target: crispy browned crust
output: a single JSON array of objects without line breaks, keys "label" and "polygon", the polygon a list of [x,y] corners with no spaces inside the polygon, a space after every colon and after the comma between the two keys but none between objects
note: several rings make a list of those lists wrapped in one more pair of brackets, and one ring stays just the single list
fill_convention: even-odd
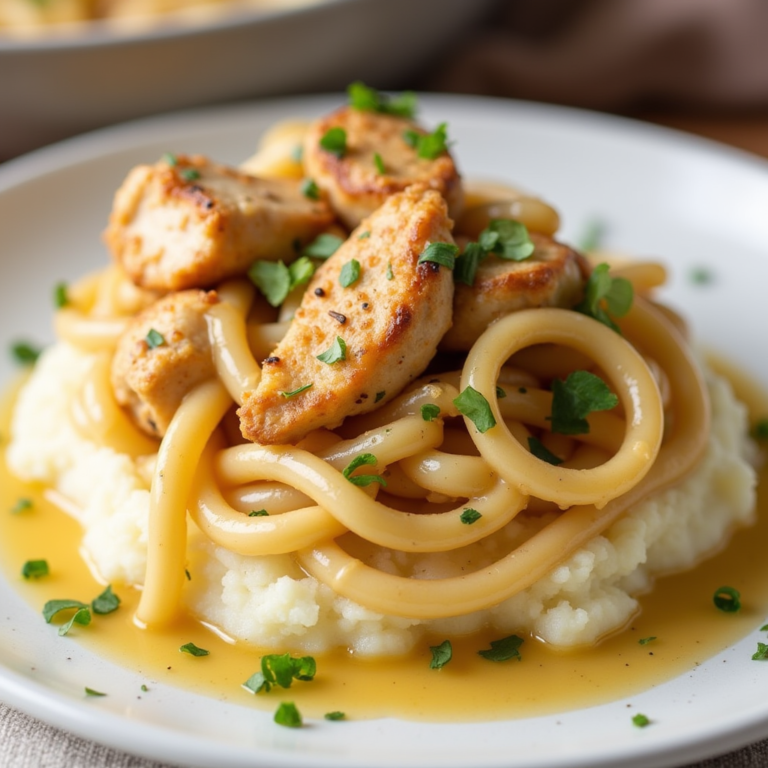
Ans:
[{"label": "crispy browned crust", "polygon": [[[239,412],[242,432],[247,439],[261,443],[289,443],[297,441],[314,428],[336,426],[347,416],[366,412],[395,395],[425,368],[451,322],[453,283],[451,271],[432,263],[417,264],[419,257],[430,242],[452,242],[451,226],[444,200],[438,193],[421,185],[390,197],[382,208],[362,223],[338,251],[317,270],[288,332],[263,367],[261,385],[247,395]],[[316,358],[330,348],[338,336],[347,344],[346,360],[330,365]],[[338,281],[343,266],[354,258],[361,264],[360,278],[350,287],[342,287]],[[292,397],[284,396],[308,384],[312,387]],[[387,277],[390,266],[392,279]]]},{"label": "crispy browned crust", "polygon": [[519,262],[504,260],[492,255],[484,259],[479,265],[473,287],[457,282],[454,298],[454,311],[453,326],[441,342],[441,348],[448,350],[468,350],[490,323],[514,310],[547,306],[570,307],[581,301],[584,283],[588,274],[588,265],[584,257],[571,248],[543,235],[530,233],[536,249],[528,259]]},{"label": "crispy browned crust", "polygon": [[[112,385],[117,402],[125,408],[139,428],[153,437],[163,436],[183,397],[197,384],[216,374],[210,350],[205,313],[219,299],[214,291],[189,290],[167,295],[132,319],[119,341],[112,362]],[[151,329],[163,336],[164,343],[152,349],[146,340]]]},{"label": "crispy browned crust", "polygon": [[204,157],[179,155],[173,165],[163,160],[152,166],[142,165],[133,169],[117,192],[104,238],[113,255],[138,286],[166,291],[212,286],[223,279],[245,273],[255,259],[290,260],[296,256],[295,242],[308,242],[333,221],[333,213],[324,201],[311,200],[302,194],[299,181],[284,179],[258,179],[228,167],[212,163]]},{"label": "crispy browned crust", "polygon": [[[449,151],[432,160],[419,158],[416,152],[403,138],[404,131],[412,130],[425,134],[424,129],[403,118],[344,107],[312,124],[305,138],[303,159],[307,173],[328,194],[333,207],[348,226],[353,227],[383,204],[385,199],[413,184],[420,183],[438,191],[447,199],[450,216],[457,217],[463,205],[463,191],[460,176]],[[321,148],[320,141],[327,131],[334,127],[342,127],[347,133],[347,153],[341,158]],[[386,172],[380,174],[374,160],[374,154],[379,154]]]}]

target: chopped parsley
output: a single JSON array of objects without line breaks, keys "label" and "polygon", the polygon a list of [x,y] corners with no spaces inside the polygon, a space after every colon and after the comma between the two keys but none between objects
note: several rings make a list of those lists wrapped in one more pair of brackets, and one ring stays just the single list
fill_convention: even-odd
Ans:
[{"label": "chopped parsley", "polygon": [[528,444],[531,454],[537,458],[545,462],[555,466],[562,464],[563,460],[547,449],[539,439],[533,436],[528,436]]},{"label": "chopped parsley", "polygon": [[201,175],[197,169],[193,168],[186,168],[179,171],[179,176],[186,181],[194,181],[199,179]]},{"label": "chopped parsley", "polygon": [[452,660],[452,646],[450,640],[446,640],[436,646],[430,646],[430,649],[432,656],[430,663],[430,669],[441,669]]},{"label": "chopped parsley", "polygon": [[366,487],[376,482],[385,488],[387,484],[384,478],[378,475],[351,475],[355,470],[362,466],[374,466],[379,462],[373,454],[367,453],[359,455],[352,460],[349,465],[342,470],[343,476],[353,484],[360,487]]},{"label": "chopped parsley", "polygon": [[601,378],[587,371],[573,371],[565,380],[557,379],[552,380],[552,399],[551,428],[553,432],[567,435],[588,434],[590,428],[586,418],[590,413],[614,408],[619,403],[618,398]]},{"label": "chopped parsley", "polygon": [[472,242],[467,244],[463,253],[457,257],[454,268],[454,280],[473,287],[479,262],[486,257],[487,253],[479,243]]},{"label": "chopped parsley", "polygon": [[339,280],[340,285],[345,288],[351,286],[359,279],[361,270],[360,264],[356,259],[352,259],[343,265],[340,271]]},{"label": "chopped parsley", "polygon": [[307,178],[302,181],[301,188],[302,194],[306,197],[313,200],[320,200],[320,190],[314,180]]},{"label": "chopped parsley", "polygon": [[9,511],[13,514],[18,514],[25,511],[30,509],[33,507],[33,503],[31,499],[24,497],[18,499],[14,505]]},{"label": "chopped parsley", "polygon": [[196,646],[193,642],[189,642],[179,647],[180,652],[188,654],[195,657],[203,657],[208,655],[211,653],[207,650]]},{"label": "chopped parsley", "polygon": [[271,306],[278,307],[284,302],[290,292],[300,285],[307,283],[314,273],[314,266],[308,256],[303,256],[287,266],[281,261],[276,262],[264,260],[256,260],[248,270],[248,275],[251,280],[265,297]]},{"label": "chopped parsley", "polygon": [[460,516],[460,519],[463,524],[469,525],[473,524],[481,518],[482,514],[476,510],[472,508],[467,508],[463,510]]},{"label": "chopped parsley", "polygon": [[293,148],[291,152],[291,159],[297,163],[301,163],[303,158],[303,146],[300,144],[296,144]]},{"label": "chopped parsley", "polygon": [[738,612],[741,607],[740,594],[738,590],[729,586],[722,586],[716,590],[713,596],[714,605],[720,610],[727,613]]},{"label": "chopped parsley", "polygon": [[484,433],[496,425],[496,421],[491,409],[490,405],[484,396],[472,387],[468,385],[453,401],[459,412],[472,421],[480,433]]},{"label": "chopped parsley", "polygon": [[349,85],[347,89],[349,100],[349,104],[352,108],[362,111],[371,111],[411,119],[415,116],[417,105],[417,99],[415,93],[407,91],[395,96],[385,94],[367,86],[358,80]]},{"label": "chopped parsley", "polygon": [[162,161],[166,162],[169,166],[174,167],[177,163],[177,158],[173,153],[167,152],[162,155]]},{"label": "chopped parsley", "polygon": [[100,615],[106,615],[113,612],[118,609],[121,601],[119,597],[112,592],[111,585],[108,585],[102,593],[92,600],[91,607],[94,613]]},{"label": "chopped parsley", "polygon": [[420,410],[422,418],[425,421],[431,422],[438,418],[440,414],[440,407],[435,404],[423,404]]},{"label": "chopped parsley", "polygon": [[54,305],[56,309],[61,309],[69,304],[69,300],[67,291],[69,286],[64,282],[58,282],[54,287]]},{"label": "chopped parsley", "polygon": [[39,560],[28,560],[23,565],[21,571],[23,578],[28,579],[34,579],[48,576],[50,572],[48,562],[44,558]]},{"label": "chopped parsley", "polygon": [[293,657],[288,653],[283,654],[269,654],[261,657],[261,668],[247,679],[241,686],[251,693],[267,693],[274,687],[290,688],[294,679],[301,681],[310,681],[314,679],[316,672],[316,662],[312,656]]},{"label": "chopped parsley", "polygon": [[707,285],[714,282],[714,275],[711,270],[705,267],[694,267],[689,273],[689,279],[693,284],[700,285]]},{"label": "chopped parsley", "polygon": [[644,638],[642,638],[637,642],[641,645],[646,645],[656,640],[658,638],[655,636],[651,636]]},{"label": "chopped parsley", "polygon": [[392,268],[391,262],[388,262],[386,272],[386,278],[389,282],[390,281],[394,278],[394,274]]},{"label": "chopped parsley", "polygon": [[632,283],[624,278],[612,278],[609,274],[609,264],[601,263],[594,268],[587,281],[584,299],[574,309],[595,319],[616,331],[621,331],[614,321],[612,317],[622,317],[628,313],[633,302],[634,294]]},{"label": "chopped parsley", "polygon": [[152,349],[165,345],[166,342],[164,336],[159,332],[152,327],[146,334],[145,340],[149,348]]},{"label": "chopped parsley", "polygon": [[647,727],[651,722],[649,718],[645,714],[639,713],[632,717],[632,722],[634,726],[641,728]]},{"label": "chopped parsley", "polygon": [[459,248],[452,243],[436,242],[431,242],[425,249],[418,258],[418,264],[429,262],[433,262],[453,270]]},{"label": "chopped parsley", "polygon": [[11,344],[11,353],[15,361],[21,364],[32,364],[36,362],[41,353],[40,349],[25,341],[21,341]]},{"label": "chopped parsley", "polygon": [[501,662],[513,659],[521,660],[519,649],[523,642],[523,639],[516,635],[512,635],[495,641],[491,641],[489,649],[478,651],[479,655],[488,660],[496,662]]},{"label": "chopped parsley", "polygon": [[63,611],[73,610],[75,611],[68,621],[60,626],[57,633],[62,636],[66,635],[74,624],[86,626],[91,622],[91,612],[87,605],[77,600],[60,599],[58,600],[50,600],[46,602],[43,608],[43,615],[46,622],[50,623],[54,616]]},{"label": "chopped parsley", "polygon": [[757,651],[752,655],[751,660],[768,660],[768,644],[757,642]]},{"label": "chopped parsley", "polygon": [[142,684],[140,688],[142,692],[148,692],[149,690],[148,686],[146,684]]},{"label": "chopped parsley", "polygon": [[364,231],[358,235],[358,239],[368,239],[370,236],[371,232],[367,230],[365,231]]},{"label": "chopped parsley", "polygon": [[286,727],[297,728],[302,727],[303,723],[302,717],[299,711],[293,702],[282,702],[278,707],[273,718],[275,723]]},{"label": "chopped parsley", "polygon": [[330,365],[345,360],[346,356],[347,345],[341,337],[337,336],[331,347],[321,354],[317,355],[317,359]]},{"label": "chopped parsley", "polygon": [[86,686],[84,687],[84,691],[87,696],[100,697],[106,696],[108,694],[96,690]]},{"label": "chopped parsley", "polygon": [[302,386],[292,391],[281,391],[280,395],[286,398],[293,397],[309,389],[313,386],[313,382]]},{"label": "chopped parsley", "polygon": [[302,254],[309,257],[325,260],[334,254],[344,241],[341,237],[328,233],[322,233],[313,241],[303,249]]},{"label": "chopped parsley", "polygon": [[480,235],[478,243],[483,250],[488,253],[493,253],[502,259],[514,261],[522,261],[534,254],[535,246],[530,237],[526,226],[520,222],[512,219],[493,219]]},{"label": "chopped parsley", "polygon": [[502,399],[507,397],[507,393],[506,390],[501,387],[497,385],[496,388],[496,393],[497,399]]},{"label": "chopped parsley", "polygon": [[250,511],[248,516],[250,517],[269,516],[269,512],[265,509],[261,509],[259,510],[252,510]]},{"label": "chopped parsley", "polygon": [[347,151],[347,135],[345,130],[340,127],[336,126],[329,129],[321,138],[319,143],[322,149],[326,151],[340,159],[343,158]]},{"label": "chopped parsley", "polygon": [[383,175],[387,172],[382,158],[379,153],[374,153],[373,158],[374,164],[379,175]]},{"label": "chopped parsley", "polygon": [[338,721],[346,719],[346,714],[341,711],[332,711],[324,714],[324,719],[331,721]]},{"label": "chopped parsley", "polygon": [[408,145],[416,150],[418,157],[424,159],[435,159],[448,150],[447,131],[447,123],[440,123],[433,133],[424,134],[412,129],[405,130],[402,136]]},{"label": "chopped parsley", "polygon": [[379,402],[386,396],[386,392],[384,391],[380,391],[375,394],[374,404]]}]

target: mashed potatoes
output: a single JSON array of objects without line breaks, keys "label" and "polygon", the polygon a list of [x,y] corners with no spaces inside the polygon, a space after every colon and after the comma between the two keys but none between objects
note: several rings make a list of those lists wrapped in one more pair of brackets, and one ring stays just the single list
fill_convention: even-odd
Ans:
[{"label": "mashed potatoes", "polygon": [[[215,547],[190,525],[188,604],[191,611],[235,638],[279,650],[318,652],[342,645],[363,656],[405,653],[423,633],[431,631],[457,636],[490,624],[501,631],[528,632],[560,647],[587,644],[626,623],[637,608],[635,596],[649,588],[656,574],[686,568],[723,543],[733,526],[750,522],[754,504],[755,482],[745,408],[735,400],[728,382],[708,373],[708,385],[712,406],[712,427],[708,449],[697,470],[681,484],[646,500],[528,589],[492,609],[461,617],[427,622],[379,615],[333,593],[329,588],[306,576],[288,555],[245,557]],[[62,342],[49,349],[40,359],[29,383],[22,390],[14,416],[8,459],[11,469],[22,478],[44,482],[68,499],[85,531],[83,547],[94,567],[109,582],[141,583],[146,559],[150,461],[135,461],[83,438],[70,418],[70,404],[81,388],[92,358]],[[384,571],[399,574],[421,573],[428,578],[457,575],[463,566],[455,555],[394,553],[386,550],[368,551],[361,542],[350,541],[354,553]],[[475,568],[493,561],[546,525],[549,517],[521,516],[497,533],[460,552]]]}]

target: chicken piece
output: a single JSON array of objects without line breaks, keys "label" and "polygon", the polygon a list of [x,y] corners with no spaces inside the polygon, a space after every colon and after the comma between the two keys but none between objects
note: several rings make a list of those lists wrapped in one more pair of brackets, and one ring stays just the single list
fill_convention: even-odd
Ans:
[{"label": "chicken piece", "polygon": [[[338,426],[347,416],[368,412],[395,395],[427,366],[451,321],[453,290],[452,271],[433,262],[418,263],[419,257],[431,242],[453,243],[446,204],[438,192],[419,185],[390,197],[378,211],[362,222],[345,243],[316,272],[285,337],[264,362],[259,387],[246,394],[239,412],[242,432],[247,439],[264,444],[296,442],[313,429]],[[337,345],[342,338],[346,348],[343,361],[324,362],[317,357]],[[341,284],[352,260],[359,262],[359,277],[346,288]]]},{"label": "chicken piece", "polygon": [[172,291],[195,287],[209,287],[225,278],[245,273],[255,259],[290,260],[296,256],[296,244],[311,240],[334,220],[333,213],[324,201],[311,199],[302,194],[300,181],[288,179],[260,179],[214,163],[203,156],[179,156],[134,168],[116,193],[105,239],[113,255],[136,284],[146,288]]},{"label": "chicken piece", "polygon": [[580,254],[546,236],[531,232],[530,236],[535,246],[534,254],[522,261],[509,261],[490,254],[479,264],[473,286],[457,283],[454,298],[453,325],[441,342],[441,349],[453,351],[468,350],[491,322],[518,309],[541,307],[571,307],[581,300],[585,281],[589,271],[588,263]]},{"label": "chicken piece", "polygon": [[188,290],[163,297],[134,318],[119,340],[112,362],[111,378],[116,401],[126,408],[138,427],[153,437],[162,437],[184,396],[199,383],[215,375],[215,369],[210,348],[205,312],[220,300],[215,291]]},{"label": "chicken piece", "polygon": [[[342,220],[351,228],[382,205],[387,197],[417,183],[422,183],[440,192],[448,202],[449,214],[454,217],[460,214],[463,203],[463,193],[460,175],[449,152],[443,152],[434,159],[419,158],[416,150],[405,141],[404,134],[410,130],[424,135],[424,130],[409,120],[399,117],[345,107],[313,123],[305,136],[303,156],[306,172],[329,197],[332,206]],[[342,157],[323,149],[320,142],[328,130],[341,127],[346,133],[346,150]],[[383,167],[383,173],[377,166],[375,155],[379,157]]]}]

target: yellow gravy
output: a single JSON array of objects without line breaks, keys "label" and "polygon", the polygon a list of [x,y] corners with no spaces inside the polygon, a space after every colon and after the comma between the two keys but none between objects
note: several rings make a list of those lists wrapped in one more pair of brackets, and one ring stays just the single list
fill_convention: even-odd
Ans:
[{"label": "yellow gravy", "polygon": [[[686,672],[757,629],[768,614],[768,564],[764,558],[768,541],[768,470],[761,473],[756,526],[735,532],[726,549],[690,571],[660,579],[652,593],[641,597],[641,611],[625,630],[592,647],[561,654],[528,637],[521,648],[522,660],[493,663],[476,654],[500,633],[453,640],[453,660],[441,670],[430,670],[430,647],[447,638],[425,639],[409,657],[392,660],[362,660],[341,652],[317,656],[317,675],[313,682],[295,682],[289,691],[279,689],[253,697],[240,686],[259,667],[260,649],[228,643],[210,629],[188,618],[165,630],[142,630],[132,622],[139,594],[130,587],[112,585],[122,602],[116,613],[95,617],[89,627],[74,626],[69,635],[94,652],[135,671],[148,688],[159,681],[225,700],[273,710],[281,700],[293,700],[305,717],[321,717],[325,712],[342,711],[350,719],[391,716],[428,721],[472,721],[540,715],[599,704],[636,694]],[[21,482],[10,474],[3,459],[0,463],[0,569],[6,578],[37,611],[50,599],[69,598],[88,602],[103,590],[78,554],[81,534],[80,526],[52,503],[41,489]],[[713,591],[726,584],[742,592],[742,609],[737,613],[724,613],[713,607]],[[23,580],[20,569],[28,559],[47,559],[51,575],[39,579]],[[755,413],[768,413],[765,401],[747,386],[736,387]],[[210,652],[206,657],[193,657],[178,650],[190,641]],[[0,421],[3,436],[8,434],[10,399],[6,397]],[[20,498],[31,499],[32,507],[17,513],[9,512]]]}]

